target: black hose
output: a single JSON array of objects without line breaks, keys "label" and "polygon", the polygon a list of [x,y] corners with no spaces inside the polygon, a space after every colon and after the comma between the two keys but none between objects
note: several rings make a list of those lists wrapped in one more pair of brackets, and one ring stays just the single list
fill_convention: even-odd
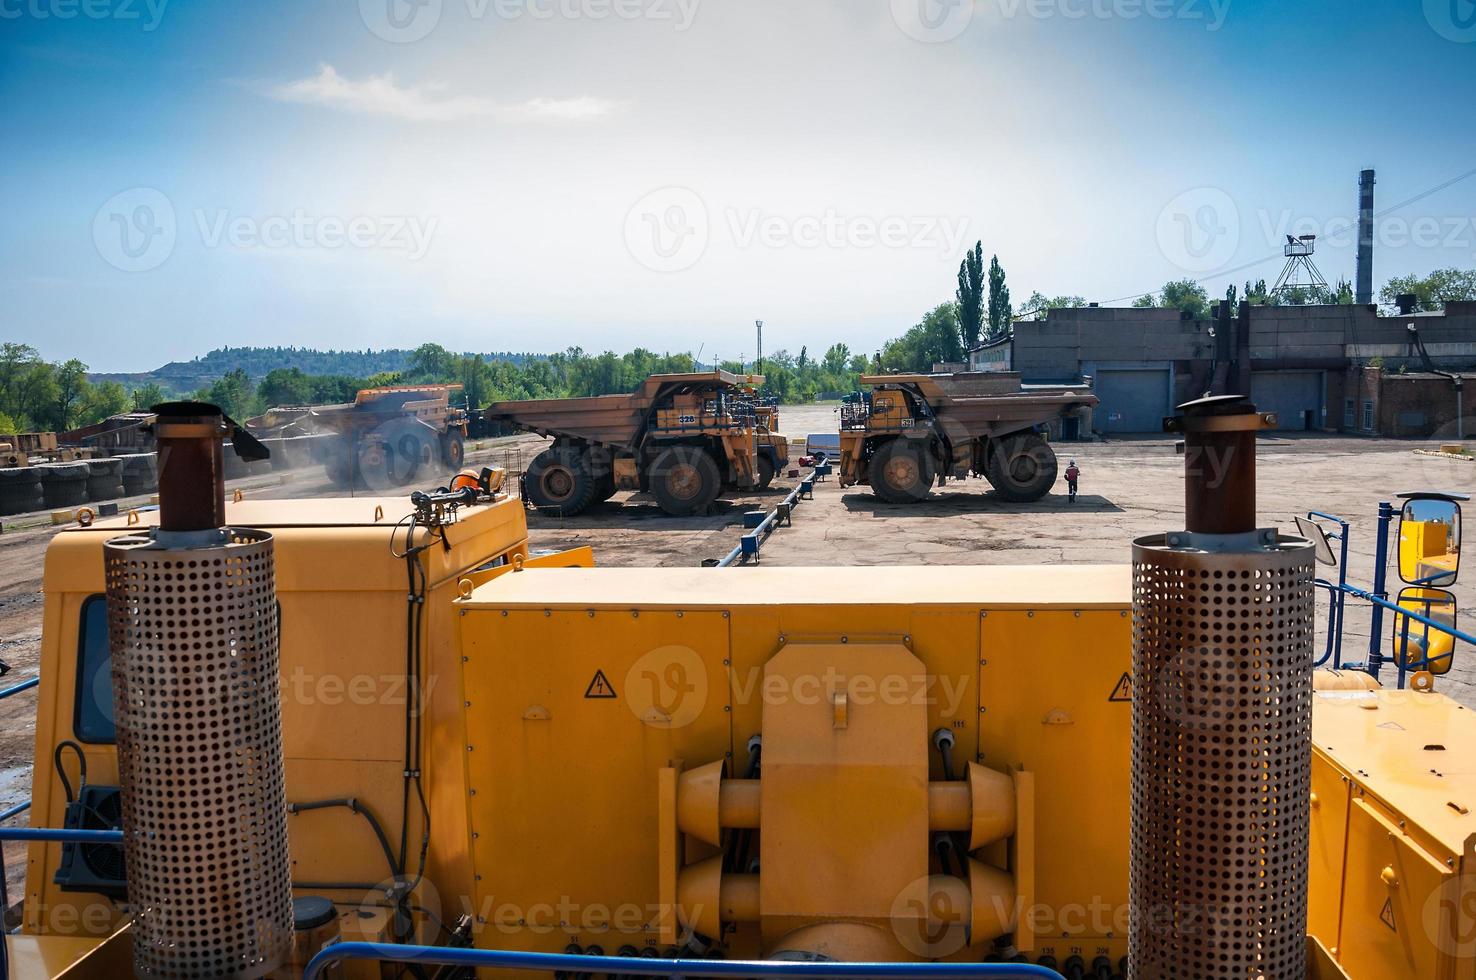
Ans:
[{"label": "black hose", "polygon": [[62,753],[64,749],[70,748],[77,754],[79,768],[79,783],[77,795],[80,795],[81,789],[87,785],[87,762],[81,746],[74,741],[65,740],[58,743],[54,750],[53,756],[55,768],[63,787],[67,804],[73,803],[76,798],[62,762]]},{"label": "black hose", "polygon": [[945,780],[952,781],[956,780],[951,753],[955,742],[955,737],[949,729],[941,728],[934,732],[932,739],[933,743],[940,753]]},{"label": "black hose", "polygon": [[403,869],[396,866],[395,859],[390,843],[375,814],[366,806],[353,797],[287,804],[288,813],[295,814],[328,808],[343,807],[364,817],[371,826],[379,842],[390,869],[390,877],[395,878],[403,874]]}]

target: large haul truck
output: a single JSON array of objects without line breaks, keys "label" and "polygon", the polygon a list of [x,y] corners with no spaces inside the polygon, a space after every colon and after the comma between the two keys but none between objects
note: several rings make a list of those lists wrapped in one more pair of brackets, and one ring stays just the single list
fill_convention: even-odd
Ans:
[{"label": "large haul truck", "polygon": [[925,498],[936,481],[973,475],[985,478],[1003,499],[1013,502],[1032,502],[1044,496],[1057,479],[1057,459],[1039,430],[1054,419],[1077,419],[1079,424],[1098,401],[1084,386],[1022,387],[1016,374],[995,374],[905,374],[861,377],[860,382],[871,390],[850,396],[841,407],[840,486],[869,484],[877,497],[892,503],[916,503]]},{"label": "large haul truck", "polygon": [[764,378],[717,371],[652,375],[633,393],[588,397],[498,402],[486,407],[484,419],[548,437],[554,442],[528,465],[524,478],[525,498],[541,512],[557,516],[573,516],[623,490],[648,491],[664,512],[679,517],[704,512],[726,487],[765,488],[788,461],[787,442],[777,431],[777,409],[758,400],[752,391]]}]

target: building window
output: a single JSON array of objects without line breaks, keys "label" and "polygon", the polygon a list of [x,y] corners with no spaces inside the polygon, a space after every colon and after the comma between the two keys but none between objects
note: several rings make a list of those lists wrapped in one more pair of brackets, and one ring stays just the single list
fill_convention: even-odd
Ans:
[{"label": "building window", "polygon": [[1356,399],[1345,399],[1343,423],[1343,427],[1347,430],[1352,430],[1356,428],[1357,421],[1356,416]]},{"label": "building window", "polygon": [[1374,403],[1371,399],[1363,401],[1363,430],[1372,432],[1374,428]]}]

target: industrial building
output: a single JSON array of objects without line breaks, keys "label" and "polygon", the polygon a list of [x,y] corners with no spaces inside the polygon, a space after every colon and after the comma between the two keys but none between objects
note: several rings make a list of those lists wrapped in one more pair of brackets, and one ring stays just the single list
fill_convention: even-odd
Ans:
[{"label": "industrial building", "polygon": [[972,370],[1014,370],[1026,384],[1061,383],[1089,377],[1100,403],[1093,415],[1093,430],[1104,435],[1158,432],[1175,405],[1207,393],[1247,393],[1262,410],[1276,412],[1282,430],[1325,431],[1401,437],[1447,436],[1458,416],[1475,414],[1470,406],[1457,407],[1463,394],[1457,378],[1476,379],[1476,302],[1451,302],[1443,312],[1382,316],[1376,306],[1218,306],[1214,318],[1192,319],[1173,309],[1076,308],[1050,310],[1044,319],[1017,323],[1005,352],[996,344],[970,352]]}]

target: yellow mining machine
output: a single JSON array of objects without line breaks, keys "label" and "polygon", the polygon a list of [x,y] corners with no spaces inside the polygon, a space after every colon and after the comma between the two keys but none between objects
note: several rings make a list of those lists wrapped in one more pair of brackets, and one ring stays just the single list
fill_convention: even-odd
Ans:
[{"label": "yellow mining machine", "polygon": [[[521,509],[489,471],[402,498],[226,503],[219,477],[224,419],[196,406],[159,412],[161,508],[60,532],[48,552],[31,827],[0,829],[0,839],[31,840],[19,929],[5,938],[11,978],[258,977],[646,976],[1362,980],[1476,977],[1476,717],[1443,694],[1313,678],[1314,544],[1256,525],[1253,438],[1267,420],[1241,401],[1185,406],[1187,527],[1134,542],[1130,565],[911,569],[902,577],[865,568],[594,569],[587,553],[532,555]],[[1459,555],[1458,519],[1418,536],[1442,555]]]},{"label": "yellow mining machine", "polygon": [[552,444],[530,462],[523,480],[524,497],[542,513],[570,517],[610,498],[618,490],[648,491],[662,510],[677,517],[703,513],[726,488],[766,488],[788,463],[788,442],[778,428],[778,407],[754,394],[765,378],[714,371],[651,375],[633,393],[492,403],[484,412],[485,420],[552,438]]}]

